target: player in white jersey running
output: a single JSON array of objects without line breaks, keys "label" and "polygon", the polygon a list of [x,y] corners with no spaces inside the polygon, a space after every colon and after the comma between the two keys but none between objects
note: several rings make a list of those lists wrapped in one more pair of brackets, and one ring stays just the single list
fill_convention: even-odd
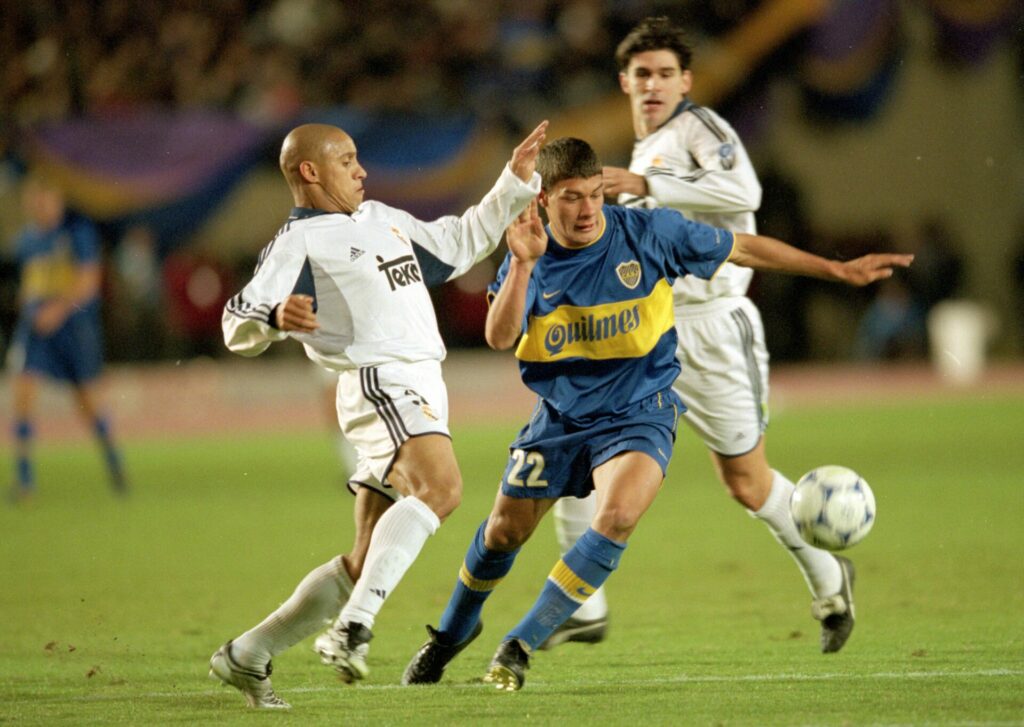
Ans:
[{"label": "player in white jersey running", "polygon": [[[688,276],[676,280],[673,289],[679,360],[682,370],[673,387],[688,408],[682,417],[707,445],[718,475],[733,497],[763,523],[792,555],[812,592],[812,615],[821,622],[821,651],[838,652],[854,628],[853,569],[849,561],[808,545],[799,537],[788,508],[793,482],[767,464],[764,434],[768,421],[768,355],[760,312],[746,294],[753,271],[727,262],[711,282]],[[681,31],[664,18],[649,18],[633,29],[619,45],[616,54],[621,90],[629,96],[636,139],[629,169],[604,167],[605,194],[628,206],[674,208],[691,219],[738,232],[756,234],[755,213],[761,202],[761,187],[744,146],[731,126],[713,111],[693,104],[687,97],[693,81],[690,69],[691,51]],[[592,599],[545,645],[549,648],[565,641],[596,641],[602,639],[607,625],[607,603],[602,592]],[[555,507],[556,530],[564,553],[589,524],[595,508],[592,495],[585,500],[563,499]]]},{"label": "player in white jersey running", "polygon": [[296,204],[288,220],[259,257],[253,279],[225,307],[222,323],[227,348],[244,356],[257,356],[273,343],[290,337],[302,342],[309,359],[338,374],[337,407],[342,432],[356,447],[360,462],[348,485],[356,492],[356,535],[352,551],[315,568],[301,581],[289,599],[260,624],[222,646],[211,658],[211,676],[239,689],[253,708],[289,708],[270,687],[271,657],[311,635],[334,617],[333,625],[316,639],[315,649],[345,682],[356,681],[369,673],[365,662],[375,617],[429,537],[460,502],[462,485],[448,430],[448,401],[440,367],[445,353],[427,286],[460,275],[494,250],[507,227],[539,192],[540,182],[533,169],[548,126],[544,121],[518,146],[492,190],[462,215],[424,222],[401,210],[363,199],[366,173],[358,162],[355,143],[342,129],[315,123],[294,128],[284,140],[279,162]]}]

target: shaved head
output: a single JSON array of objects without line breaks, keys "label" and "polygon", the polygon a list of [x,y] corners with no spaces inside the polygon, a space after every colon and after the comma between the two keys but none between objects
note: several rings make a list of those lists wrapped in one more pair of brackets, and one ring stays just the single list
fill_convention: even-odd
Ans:
[{"label": "shaved head", "polygon": [[299,174],[299,166],[302,161],[313,161],[318,162],[322,160],[324,147],[338,141],[351,141],[349,135],[340,128],[324,124],[307,124],[294,128],[283,140],[279,161],[280,167],[282,172],[290,184],[292,178]]},{"label": "shaved head", "polygon": [[325,124],[306,124],[294,128],[283,140],[279,160],[280,168],[292,192],[296,206],[320,209],[331,212],[352,213],[362,201],[362,180],[367,176],[356,160],[356,147],[351,137],[340,128]]}]

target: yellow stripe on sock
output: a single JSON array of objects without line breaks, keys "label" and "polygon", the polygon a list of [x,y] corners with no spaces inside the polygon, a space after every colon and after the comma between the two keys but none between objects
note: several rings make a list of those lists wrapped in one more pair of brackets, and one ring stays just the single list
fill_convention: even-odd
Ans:
[{"label": "yellow stripe on sock", "polygon": [[583,604],[597,589],[585,581],[574,572],[560,559],[553,568],[548,577],[556,585],[570,598]]},{"label": "yellow stripe on sock", "polygon": [[459,576],[461,582],[468,588],[473,591],[482,592],[492,591],[500,582],[502,578],[488,580],[478,579],[471,575],[464,561],[460,569]]}]

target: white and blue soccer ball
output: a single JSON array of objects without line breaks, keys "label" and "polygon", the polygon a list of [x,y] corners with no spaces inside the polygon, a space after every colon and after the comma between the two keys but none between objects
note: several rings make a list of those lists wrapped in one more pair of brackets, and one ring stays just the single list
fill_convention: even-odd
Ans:
[{"label": "white and blue soccer ball", "polygon": [[870,531],[875,521],[876,507],[874,495],[867,482],[853,470],[841,466],[829,465],[815,468],[800,478],[791,497],[790,504],[791,513],[801,537],[811,545],[833,551],[849,548],[861,541]]}]

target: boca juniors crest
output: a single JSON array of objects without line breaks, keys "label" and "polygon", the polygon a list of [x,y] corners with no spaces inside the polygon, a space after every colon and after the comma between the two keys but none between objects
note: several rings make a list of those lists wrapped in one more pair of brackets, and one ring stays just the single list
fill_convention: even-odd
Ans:
[{"label": "boca juniors crest", "polygon": [[616,268],[616,274],[622,284],[631,290],[636,288],[640,282],[641,274],[641,267],[639,262],[635,260],[620,263]]}]

